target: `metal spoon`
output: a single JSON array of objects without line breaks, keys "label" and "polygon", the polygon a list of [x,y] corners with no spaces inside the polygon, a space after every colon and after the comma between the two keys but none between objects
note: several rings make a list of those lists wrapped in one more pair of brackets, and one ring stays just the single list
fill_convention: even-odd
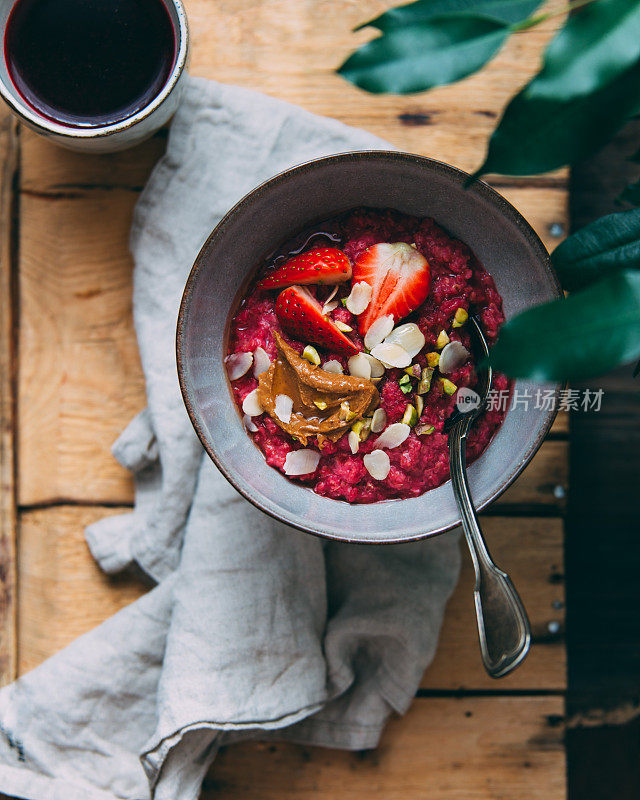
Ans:
[{"label": "metal spoon", "polygon": [[[480,397],[479,405],[464,413],[457,408],[447,421],[450,473],[455,499],[461,515],[462,525],[475,570],[474,596],[480,647],[483,663],[488,674],[495,678],[503,677],[517,667],[524,659],[530,647],[531,631],[527,614],[517,593],[507,574],[493,563],[481,531],[470,493],[466,471],[466,438],[471,426],[484,409],[492,380],[492,370],[490,366],[481,374],[477,390]],[[477,348],[477,355],[484,359],[490,351],[479,323],[472,315],[468,321],[468,328]]]}]

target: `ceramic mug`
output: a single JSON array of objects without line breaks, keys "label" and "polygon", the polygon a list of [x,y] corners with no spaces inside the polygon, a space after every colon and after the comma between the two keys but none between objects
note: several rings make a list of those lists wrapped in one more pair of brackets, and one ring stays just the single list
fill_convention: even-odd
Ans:
[{"label": "ceramic mug", "polygon": [[167,79],[159,93],[141,109],[114,123],[84,127],[78,127],[53,120],[43,115],[26,101],[15,86],[8,69],[6,53],[6,28],[12,10],[18,0],[0,0],[0,30],[2,34],[3,56],[0,60],[0,93],[11,109],[28,127],[58,144],[74,150],[95,153],[111,152],[132,147],[152,135],[169,120],[178,107],[186,75],[189,42],[187,18],[181,0],[161,0],[169,15],[175,36],[176,48],[173,64]]}]

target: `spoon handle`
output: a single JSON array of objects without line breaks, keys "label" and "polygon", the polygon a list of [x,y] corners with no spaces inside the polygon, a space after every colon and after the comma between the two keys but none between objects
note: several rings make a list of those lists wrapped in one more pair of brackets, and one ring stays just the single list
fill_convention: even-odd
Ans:
[{"label": "spoon handle", "polygon": [[451,477],[455,498],[461,515],[463,528],[474,566],[475,574],[474,596],[480,646],[483,663],[490,677],[498,678],[506,675],[521,663],[527,654],[530,646],[531,632],[528,617],[520,599],[508,576],[493,563],[482,534],[471,498],[466,471],[466,437],[472,420],[470,414],[455,424],[449,435],[449,457]]}]

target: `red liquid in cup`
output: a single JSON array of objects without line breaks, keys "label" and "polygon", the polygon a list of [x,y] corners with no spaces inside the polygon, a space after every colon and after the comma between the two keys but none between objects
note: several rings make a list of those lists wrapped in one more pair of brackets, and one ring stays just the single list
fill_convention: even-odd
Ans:
[{"label": "red liquid in cup", "polygon": [[43,116],[60,123],[76,127],[94,127],[115,123],[137,113],[157,96],[167,81],[176,57],[176,37],[170,15],[161,0],[19,0],[12,10],[5,30],[4,51],[8,70],[17,90],[28,104]]}]

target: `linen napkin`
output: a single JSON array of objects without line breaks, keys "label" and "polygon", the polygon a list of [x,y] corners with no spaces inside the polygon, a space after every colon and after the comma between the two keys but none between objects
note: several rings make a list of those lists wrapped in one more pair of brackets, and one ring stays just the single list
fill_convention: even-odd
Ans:
[{"label": "linen napkin", "polygon": [[156,585],[146,595],[0,692],[0,791],[33,800],[193,800],[220,744],[243,738],[272,737],[310,744],[351,749],[374,748],[390,712],[405,712],[434,653],[445,605],[459,574],[459,550],[455,533],[427,542],[390,546],[328,544],[275,522],[242,499],[203,454],[183,406],[177,382],[174,348],[175,323],[181,294],[190,266],[211,229],[234,203],[258,183],[295,164],[319,156],[356,149],[389,149],[387,144],[373,136],[250,91],[192,78],[170,130],[167,152],[156,167],[135,211],[131,240],[134,261],[134,318],[147,387],[148,407],[132,421],[113,447],[116,458],[136,475],[136,496],[134,513],[109,517],[91,526],[85,534],[91,551],[106,572],[141,568]]}]

